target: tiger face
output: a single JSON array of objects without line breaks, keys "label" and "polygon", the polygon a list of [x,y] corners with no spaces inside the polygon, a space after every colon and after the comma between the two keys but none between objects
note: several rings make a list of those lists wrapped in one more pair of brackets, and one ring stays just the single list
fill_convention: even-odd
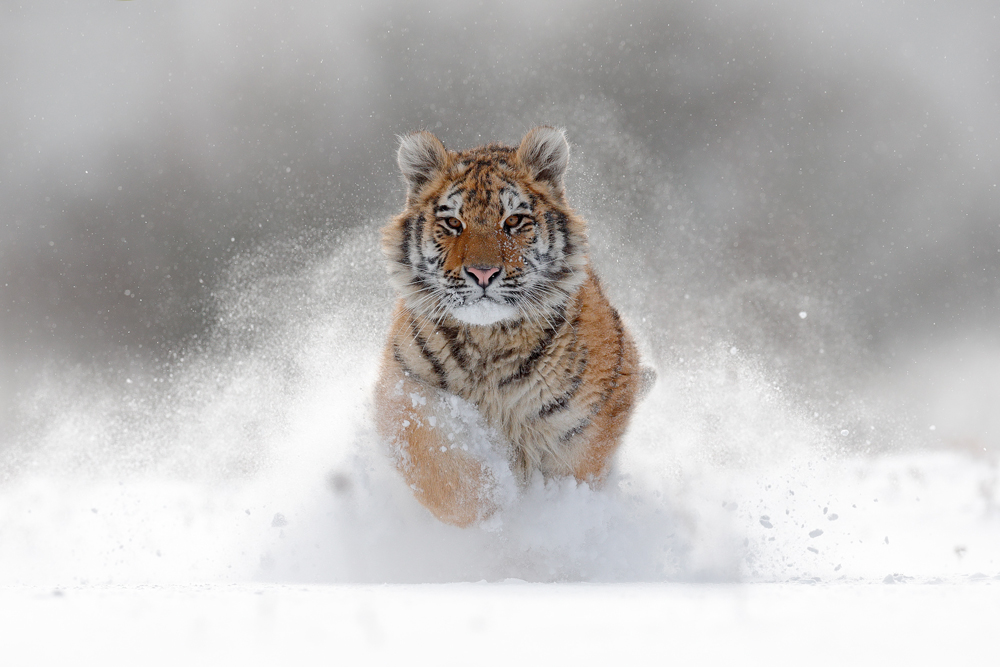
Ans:
[{"label": "tiger face", "polygon": [[573,216],[565,201],[563,179],[568,159],[568,145],[561,130],[544,127],[530,131],[517,148],[493,145],[462,152],[448,151],[433,134],[421,132],[402,138],[397,159],[407,185],[407,208],[384,229],[383,250],[389,259],[391,280],[411,310],[439,322],[449,317],[467,325],[484,326],[528,320],[542,325],[569,300],[586,278],[586,233],[582,221]]}]

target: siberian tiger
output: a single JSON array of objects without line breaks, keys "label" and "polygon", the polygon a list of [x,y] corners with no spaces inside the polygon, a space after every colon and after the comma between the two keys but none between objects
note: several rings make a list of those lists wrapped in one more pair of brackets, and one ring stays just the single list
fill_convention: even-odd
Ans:
[{"label": "siberian tiger", "polygon": [[606,476],[642,387],[651,383],[653,372],[640,366],[636,346],[589,264],[586,225],[568,206],[563,182],[570,151],[562,129],[541,126],[530,131],[516,148],[493,144],[462,152],[450,151],[430,132],[418,132],[401,138],[397,159],[407,187],[405,209],[384,227],[382,243],[392,284],[399,294],[375,391],[376,427],[393,449],[397,466],[420,502],[442,521],[463,527],[492,515],[508,494],[537,473],[599,484]]}]

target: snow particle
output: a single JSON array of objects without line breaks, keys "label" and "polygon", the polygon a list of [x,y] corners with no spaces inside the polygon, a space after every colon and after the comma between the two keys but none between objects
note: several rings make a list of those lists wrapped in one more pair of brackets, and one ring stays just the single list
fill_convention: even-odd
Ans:
[{"label": "snow particle", "polygon": [[774,528],[770,521],[768,515],[761,516],[759,521],[762,526],[768,529]]},{"label": "snow particle", "polygon": [[289,523],[282,513],[276,513],[273,518],[271,526],[280,528],[285,526]]},{"label": "snow particle", "polygon": [[806,319],[807,317],[807,312],[805,311],[800,311],[799,313],[799,317],[802,319]]},{"label": "snow particle", "polygon": [[836,513],[832,513],[827,517],[829,522],[830,521],[834,521],[838,519],[839,517]]},{"label": "snow particle", "polygon": [[331,472],[326,479],[330,490],[337,494],[342,495],[348,494],[351,490],[353,485],[351,479],[346,473],[340,472]]},{"label": "snow particle", "polygon": [[809,538],[814,538],[818,537],[822,535],[824,531],[820,529],[815,529],[809,533]]}]

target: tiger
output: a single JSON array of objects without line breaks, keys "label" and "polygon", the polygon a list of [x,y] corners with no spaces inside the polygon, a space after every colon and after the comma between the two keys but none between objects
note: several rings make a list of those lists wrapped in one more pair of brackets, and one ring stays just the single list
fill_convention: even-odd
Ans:
[{"label": "tiger", "polygon": [[638,399],[655,379],[655,371],[641,364],[636,345],[617,310],[611,305],[589,260],[587,225],[567,204],[564,180],[570,152],[564,129],[544,126],[531,129],[516,147],[493,143],[461,152],[448,150],[435,135],[424,130],[401,137],[396,158],[406,187],[405,209],[383,227],[381,247],[387,262],[390,283],[398,295],[374,391],[375,429],[390,447],[395,464],[419,502],[442,522],[464,527],[486,520],[539,473],[543,479],[569,477],[596,487],[605,481]]}]

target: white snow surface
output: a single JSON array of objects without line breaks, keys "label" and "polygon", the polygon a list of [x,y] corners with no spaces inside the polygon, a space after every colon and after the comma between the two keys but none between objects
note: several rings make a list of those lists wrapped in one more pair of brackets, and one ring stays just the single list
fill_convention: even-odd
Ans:
[{"label": "white snow surface", "polygon": [[996,585],[973,583],[948,586],[907,586],[763,584],[612,584],[529,584],[511,581],[503,583],[376,586],[219,585],[0,590],[0,621],[4,628],[5,665],[80,664],[206,665],[419,664],[469,665],[549,664],[818,665],[995,665]]}]

